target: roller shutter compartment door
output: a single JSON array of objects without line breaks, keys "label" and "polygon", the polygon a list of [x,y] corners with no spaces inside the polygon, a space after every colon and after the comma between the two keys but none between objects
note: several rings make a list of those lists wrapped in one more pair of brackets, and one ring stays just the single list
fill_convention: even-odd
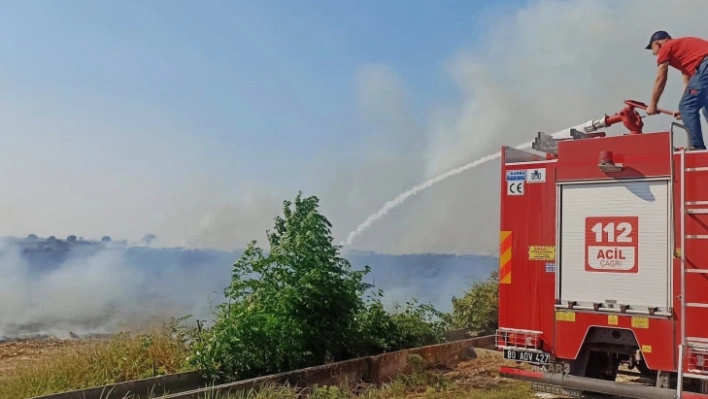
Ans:
[{"label": "roller shutter compartment door", "polygon": [[669,295],[670,276],[669,247],[669,186],[667,181],[632,181],[620,182],[562,185],[560,189],[561,218],[559,239],[560,249],[560,297],[563,302],[574,301],[585,304],[614,302],[637,307],[657,307],[664,309],[670,306]]}]

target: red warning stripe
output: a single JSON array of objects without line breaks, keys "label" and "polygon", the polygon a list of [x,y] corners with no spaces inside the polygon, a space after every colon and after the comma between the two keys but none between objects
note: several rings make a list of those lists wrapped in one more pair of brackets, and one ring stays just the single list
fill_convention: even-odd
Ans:
[{"label": "red warning stripe", "polygon": [[500,231],[500,255],[499,284],[511,284],[511,274],[512,244],[512,231]]},{"label": "red warning stripe", "polygon": [[529,370],[525,370],[512,367],[502,366],[499,369],[499,373],[502,375],[514,378],[527,379],[541,379],[545,376],[543,372],[538,372]]}]

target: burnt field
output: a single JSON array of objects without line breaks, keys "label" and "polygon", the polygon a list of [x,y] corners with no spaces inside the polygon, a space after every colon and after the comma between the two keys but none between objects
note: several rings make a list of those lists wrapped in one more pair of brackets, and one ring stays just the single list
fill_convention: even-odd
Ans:
[{"label": "burnt field", "polygon": [[[125,327],[150,323],[158,315],[161,319],[191,315],[198,320],[210,319],[213,306],[223,300],[223,289],[229,285],[233,263],[241,256],[240,250],[231,252],[177,248],[151,248],[147,246],[134,246],[118,241],[89,241],[77,239],[33,238],[0,238],[0,340],[48,336],[66,339],[73,333],[81,337],[122,331]],[[461,295],[476,279],[484,279],[496,266],[496,258],[484,256],[437,254],[393,255],[368,252],[353,252],[347,255],[355,269],[362,269],[366,264],[373,270],[365,279],[385,292],[384,304],[388,306],[416,298],[422,303],[428,302],[443,312],[451,310],[451,297]]]},{"label": "burnt field", "polygon": [[18,369],[29,367],[50,359],[55,356],[62,353],[70,348],[76,348],[93,344],[101,338],[95,337],[83,339],[72,339],[66,340],[49,337],[42,337],[38,336],[31,339],[19,339],[0,341],[0,378],[6,377],[10,375]]}]

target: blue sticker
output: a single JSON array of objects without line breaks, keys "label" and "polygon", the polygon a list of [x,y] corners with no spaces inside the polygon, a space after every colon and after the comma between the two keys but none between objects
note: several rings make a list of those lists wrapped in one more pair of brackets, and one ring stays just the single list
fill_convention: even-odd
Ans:
[{"label": "blue sticker", "polygon": [[506,181],[525,181],[527,177],[527,171],[525,170],[511,170],[506,172]]},{"label": "blue sticker", "polygon": [[556,271],[556,267],[555,263],[546,263],[545,266],[545,271],[550,273],[554,273]]}]

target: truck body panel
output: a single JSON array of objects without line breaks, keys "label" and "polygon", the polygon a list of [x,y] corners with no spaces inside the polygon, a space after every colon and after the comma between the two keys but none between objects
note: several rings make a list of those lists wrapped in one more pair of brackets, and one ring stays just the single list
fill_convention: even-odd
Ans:
[{"label": "truck body panel", "polygon": [[[502,237],[508,233],[508,237],[500,242],[499,303],[499,320],[500,326],[516,329],[540,331],[545,332],[541,337],[544,347],[551,347],[553,343],[555,289],[555,254],[542,254],[544,250],[554,250],[556,236],[555,221],[555,210],[556,196],[554,174],[555,161],[537,161],[532,164],[510,165],[502,172],[501,196],[506,199],[501,203],[502,218],[501,223]],[[546,183],[525,183],[529,176],[525,170],[530,168],[544,172]],[[524,188],[524,195],[507,195],[508,191],[513,189],[522,181]],[[537,260],[528,260],[531,245],[537,248],[531,248]],[[536,311],[533,309],[550,309],[552,312]],[[504,178],[508,172],[512,180],[508,181]],[[523,297],[523,304],[517,302]]]},{"label": "truck body panel", "polygon": [[556,295],[563,303],[576,302],[581,306],[591,306],[597,302],[611,308],[627,304],[634,308],[658,308],[667,312],[671,305],[670,288],[669,197],[668,181],[637,181],[633,179],[626,182],[613,182],[566,184],[559,187],[560,201],[559,261],[560,292]]}]

